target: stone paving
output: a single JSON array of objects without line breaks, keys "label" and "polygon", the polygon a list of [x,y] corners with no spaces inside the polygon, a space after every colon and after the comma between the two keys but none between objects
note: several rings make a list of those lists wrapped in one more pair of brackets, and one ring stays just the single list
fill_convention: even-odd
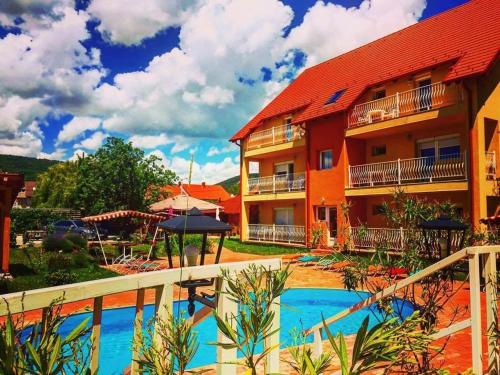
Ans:
[{"label": "stone paving", "polygon": [[[438,364],[449,369],[452,374],[460,373],[471,367],[471,350],[470,329],[466,329],[452,336],[449,340],[444,351],[436,360]],[[291,267],[292,273],[288,281],[288,287],[343,288],[341,273],[319,270],[312,266],[303,267],[292,263]],[[104,297],[104,308],[112,308],[128,306],[134,306],[136,299],[136,291],[127,292]],[[451,318],[455,307],[459,306],[466,309],[469,303],[469,293],[467,283],[456,293],[443,313],[445,318]],[[221,263],[233,262],[266,258],[275,258],[280,256],[264,256],[231,252],[225,248],[222,254]],[[67,304],[63,308],[63,313],[67,313],[91,309],[92,300],[86,300]],[[154,303],[154,290],[146,290],[146,303]],[[175,298],[186,299],[186,293],[184,289],[180,291],[176,288],[174,292]],[[40,316],[40,312],[29,312],[26,320],[35,320]],[[282,258],[284,264],[290,262],[295,256],[285,255]],[[482,309],[483,317],[483,326],[485,326],[484,294],[483,297]],[[284,364],[283,374],[292,373],[289,367]],[[281,354],[285,361],[290,359],[285,349]],[[213,262],[212,255],[207,255],[206,264]],[[486,337],[483,337],[483,351],[486,350]],[[166,268],[166,260],[162,259],[162,268]],[[116,267],[116,271],[123,271]],[[467,312],[462,319],[468,316]],[[206,373],[213,373],[213,370]]]}]

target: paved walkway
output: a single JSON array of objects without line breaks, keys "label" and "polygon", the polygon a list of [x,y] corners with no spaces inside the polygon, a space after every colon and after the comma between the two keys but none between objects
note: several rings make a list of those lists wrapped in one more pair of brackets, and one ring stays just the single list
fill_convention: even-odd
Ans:
[{"label": "paved walkway", "polygon": [[[447,368],[454,374],[464,371],[471,367],[471,350],[470,329],[459,332],[451,337],[443,353],[436,359],[440,365]],[[311,266],[305,267],[291,264],[292,274],[288,281],[288,287],[306,287],[343,288],[342,277],[340,273],[319,270]],[[469,304],[469,292],[466,283],[452,299],[443,313],[445,318],[451,319],[457,306],[466,311]],[[128,306],[134,306],[136,299],[136,291],[131,291],[104,297],[104,308],[112,308]],[[264,256],[231,252],[225,248],[222,254],[221,263],[260,259]],[[84,300],[78,302],[66,304],[63,308],[63,314],[91,309],[93,300]],[[154,303],[154,290],[146,290],[146,303]],[[26,315],[27,320],[34,320],[40,317],[40,312],[34,310]],[[285,255],[281,257],[284,263],[288,263],[293,256]],[[187,297],[185,288],[179,292],[182,299]],[[208,255],[206,263],[209,264],[213,262],[213,255]],[[484,295],[483,297],[483,326],[485,326]],[[283,359],[289,359],[286,349],[282,353]],[[166,259],[161,260],[162,268],[166,268]],[[462,314],[462,318],[454,321],[461,320],[469,316],[467,312]],[[486,350],[486,337],[483,337],[483,349]],[[174,291],[177,299],[179,291],[177,287]],[[275,258],[279,256],[268,256],[264,258]],[[115,267],[115,270],[120,271],[120,267]]]}]

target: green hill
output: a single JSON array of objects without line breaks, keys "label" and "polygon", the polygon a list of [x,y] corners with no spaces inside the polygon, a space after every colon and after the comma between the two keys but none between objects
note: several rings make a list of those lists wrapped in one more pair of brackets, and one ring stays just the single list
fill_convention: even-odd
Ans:
[{"label": "green hill", "polygon": [[[240,190],[239,184],[240,182],[240,177],[239,175],[230,178],[216,184],[223,186],[225,190],[232,194],[236,194],[235,195],[239,194]],[[254,173],[250,174],[250,178],[257,177],[258,177],[258,174]]]},{"label": "green hill", "polygon": [[24,174],[25,180],[36,180],[37,176],[42,173],[46,171],[49,167],[55,164],[59,163],[59,161],[44,159],[40,159],[29,157],[18,156],[12,155],[0,155],[0,171],[7,172],[20,173]]}]

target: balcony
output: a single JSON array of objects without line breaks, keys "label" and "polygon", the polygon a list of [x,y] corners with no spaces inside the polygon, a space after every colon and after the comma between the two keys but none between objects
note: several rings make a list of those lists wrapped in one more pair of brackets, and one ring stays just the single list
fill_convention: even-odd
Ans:
[{"label": "balcony", "polygon": [[456,103],[458,98],[456,87],[447,85],[440,82],[399,93],[390,96],[356,105],[350,112],[348,116],[348,128],[353,128],[418,113],[429,111]]},{"label": "balcony", "polygon": [[248,224],[248,240],[267,242],[285,243],[292,244],[304,244],[306,240],[306,232],[304,226],[288,225],[264,224]]},{"label": "balcony", "polygon": [[269,146],[277,145],[297,141],[303,139],[306,131],[297,125],[283,125],[264,130],[255,132],[249,135],[246,147],[247,151]]},{"label": "balcony", "polygon": [[275,175],[263,177],[250,178],[248,182],[248,194],[260,194],[273,193],[288,192],[305,191],[305,173],[295,173],[293,174]]},{"label": "balcony", "polygon": [[495,180],[496,178],[496,152],[494,151],[492,152],[486,152],[485,156],[485,160],[486,176],[488,180]]},{"label": "balcony", "polygon": [[348,183],[347,188],[355,188],[385,186],[399,185],[422,184],[467,180],[467,164],[466,153],[462,154],[448,155],[440,158],[432,157],[424,157],[408,159],[400,159],[393,161],[351,166],[349,166],[348,173]]}]

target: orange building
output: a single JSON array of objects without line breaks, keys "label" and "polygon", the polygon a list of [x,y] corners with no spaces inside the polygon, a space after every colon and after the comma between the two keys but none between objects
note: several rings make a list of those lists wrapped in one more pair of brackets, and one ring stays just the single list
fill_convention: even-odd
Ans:
[{"label": "orange building", "polygon": [[[476,226],[481,217],[492,215],[500,203],[497,185],[497,164],[499,152],[500,89],[499,84],[500,2],[493,0],[473,0],[467,3],[305,70],[269,104],[230,139],[241,148],[241,218],[240,231],[242,240],[305,244],[310,242],[310,227],[317,221],[325,221],[329,229],[329,245],[335,244],[343,227],[348,225],[355,239],[357,224],[364,223],[374,235],[397,236],[397,229],[384,228],[385,222],[378,213],[382,202],[389,199],[396,187],[430,200],[453,201]],[[249,178],[250,163],[258,163],[259,177]],[[353,204],[347,219],[343,217],[341,206],[345,201]]]}]

